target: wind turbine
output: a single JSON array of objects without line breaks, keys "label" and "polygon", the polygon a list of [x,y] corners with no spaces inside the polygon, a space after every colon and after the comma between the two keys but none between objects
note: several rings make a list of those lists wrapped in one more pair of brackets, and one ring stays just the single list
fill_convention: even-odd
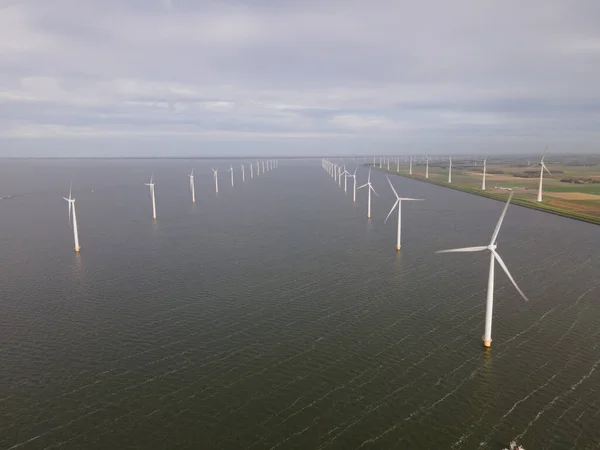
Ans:
[{"label": "wind turbine", "polygon": [[385,224],[397,205],[398,209],[397,244],[396,247],[397,251],[400,251],[401,245],[401,201],[421,201],[424,199],[405,198],[398,195],[396,191],[388,177],[386,176],[388,182],[393,191],[396,196],[397,200],[396,200],[384,222]]},{"label": "wind turbine", "polygon": [[550,176],[551,174],[550,172],[545,165],[544,160],[547,151],[547,147],[546,149],[539,164],[540,168],[540,176],[538,194],[537,198],[537,202],[542,202],[542,195],[543,177],[544,169]]},{"label": "wind turbine", "polygon": [[75,205],[75,198],[72,198],[72,183],[69,191],[69,198],[62,197],[68,202],[69,212],[69,223],[71,223],[71,210],[73,219],[72,225],[74,236],[74,251],[78,253],[80,252],[80,248],[78,234],[78,228],[76,216]]},{"label": "wind turbine", "polygon": [[230,168],[229,170],[231,178],[231,184],[233,188],[234,186],[234,179],[233,172],[233,168],[230,164]]},{"label": "wind turbine", "polygon": [[216,194],[218,194],[219,190],[218,189],[218,171],[215,169],[211,169],[213,170],[213,174],[215,183]]},{"label": "wind turbine", "polygon": [[511,282],[525,301],[529,300],[518,286],[509,271],[504,262],[496,251],[497,245],[496,240],[505,215],[513,194],[511,192],[494,231],[489,245],[438,251],[437,253],[462,252],[474,252],[490,250],[490,260],[486,307],[485,326],[483,341],[485,347],[490,347],[492,341],[491,337],[493,305],[494,275],[495,261],[497,261],[504,271]]},{"label": "wind turbine", "polygon": [[253,163],[252,165],[251,161],[249,164],[251,173],[251,179],[253,179],[254,175]]},{"label": "wind turbine", "polygon": [[371,181],[371,168],[369,171],[367,183],[357,188],[360,189],[366,187],[368,187],[368,212],[367,216],[370,220],[371,216],[371,191],[373,191],[378,197],[378,195],[372,186]]},{"label": "wind turbine", "polygon": [[400,158],[398,157],[396,158],[397,166],[397,172],[401,171],[400,170]]},{"label": "wind turbine", "polygon": [[189,175],[188,175],[190,179],[190,187],[192,195],[192,202],[194,203],[196,202],[195,193],[194,173],[194,172],[193,168],[191,172]]},{"label": "wind turbine", "polygon": [[390,158],[388,156],[387,161],[387,170],[389,171],[390,162]]},{"label": "wind turbine", "polygon": [[260,162],[258,161],[256,162],[257,166],[257,176],[261,175],[260,174]]},{"label": "wind turbine", "polygon": [[413,158],[411,155],[409,158],[409,175],[412,175],[412,162]]},{"label": "wind turbine", "polygon": [[265,172],[265,162],[263,159],[262,164],[262,171],[264,175]]},{"label": "wind turbine", "polygon": [[347,179],[350,174],[346,169],[344,164],[342,175],[344,175],[344,192],[347,193]]},{"label": "wind turbine", "polygon": [[244,184],[245,180],[245,169],[243,164],[241,164],[242,176],[242,181]]},{"label": "wind turbine", "polygon": [[425,178],[428,179],[429,177],[429,169],[428,165],[429,161],[430,158],[426,156],[425,160],[426,164],[426,171]]},{"label": "wind turbine", "polygon": [[451,183],[452,169],[452,160],[450,156],[449,158],[449,170],[448,179],[448,183]]},{"label": "wind turbine", "polygon": [[156,213],[155,196],[155,185],[153,181],[153,175],[152,173],[150,183],[146,183],[146,185],[150,187],[150,191],[152,200],[153,210],[153,218],[155,221],[157,217]]},{"label": "wind turbine", "polygon": [[481,190],[486,190],[486,170],[487,158],[484,158],[483,163],[483,171],[482,186]]},{"label": "wind turbine", "polygon": [[349,174],[346,176],[354,178],[353,179],[353,202],[356,203],[356,194],[357,186],[356,175],[358,168],[358,166],[357,166],[354,173],[353,174]]}]

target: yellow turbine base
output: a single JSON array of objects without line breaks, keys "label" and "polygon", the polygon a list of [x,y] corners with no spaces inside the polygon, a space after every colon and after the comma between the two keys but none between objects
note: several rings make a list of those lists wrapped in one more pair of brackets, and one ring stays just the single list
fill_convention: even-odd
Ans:
[{"label": "yellow turbine base", "polygon": [[397,251],[400,251],[400,248],[402,247],[398,246],[396,247]]},{"label": "yellow turbine base", "polygon": [[76,248],[73,250],[77,253],[81,252],[80,251],[80,248]]},{"label": "yellow turbine base", "polygon": [[492,340],[487,340],[483,337],[482,337],[484,345],[484,347],[489,348],[491,347],[491,344]]}]

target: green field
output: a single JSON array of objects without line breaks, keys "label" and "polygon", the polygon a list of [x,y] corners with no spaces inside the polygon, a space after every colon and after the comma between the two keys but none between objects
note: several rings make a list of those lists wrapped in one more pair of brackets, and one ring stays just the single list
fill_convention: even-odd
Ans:
[{"label": "green field", "polygon": [[[505,200],[511,191],[514,195],[513,203],[523,206],[594,223],[600,224],[600,161],[589,161],[588,157],[585,162],[546,158],[546,165],[553,175],[544,173],[543,194],[543,202],[536,202],[539,183],[539,167],[535,163],[529,166],[527,160],[500,161],[487,160],[486,191],[481,190],[483,165],[481,161],[453,159],[452,183],[448,184],[448,160],[429,161],[429,179],[425,178],[425,162],[413,162],[413,174],[409,175],[409,164],[401,161],[399,172],[395,161],[390,161],[389,172],[395,174],[459,190],[500,200]],[[373,168],[388,172],[386,163],[381,169],[377,163]],[[512,191],[504,190],[499,188],[512,189]],[[560,180],[571,180],[566,182]]]}]

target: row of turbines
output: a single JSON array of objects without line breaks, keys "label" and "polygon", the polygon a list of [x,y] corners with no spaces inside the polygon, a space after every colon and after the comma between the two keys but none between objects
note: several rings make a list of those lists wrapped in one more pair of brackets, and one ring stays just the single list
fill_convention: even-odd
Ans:
[{"label": "row of turbines", "polygon": [[[72,221],[72,226],[74,238],[74,252],[79,253],[81,249],[79,241],[78,228],[75,204],[75,199],[72,195],[72,182],[69,191],[69,197],[63,197],[68,203],[68,209],[69,225]],[[256,161],[256,176],[261,175],[261,166],[263,174],[278,167],[278,160],[265,160],[261,161]],[[155,190],[154,175],[152,174],[149,183],[144,184],[149,187],[151,196],[153,220],[157,219]],[[196,203],[194,173],[194,169],[188,174],[192,203]],[[215,183],[215,191],[217,195],[219,191],[218,176],[218,171],[213,168],[213,175]],[[234,169],[231,164],[228,170],[230,173],[231,186],[234,187]],[[251,180],[255,177],[254,163],[250,162],[249,165]],[[241,163],[241,169],[242,183],[245,183],[245,165]]]},{"label": "row of turbines", "polygon": [[[409,167],[409,175],[413,175],[413,160],[421,164],[425,163],[425,178],[429,180],[429,163],[433,158],[429,157],[426,155],[422,157],[405,156],[404,161]],[[544,171],[551,175],[551,173],[546,166],[544,161],[547,151],[547,147],[540,161],[537,165],[540,169],[539,184],[537,198],[537,202],[543,202],[543,181]],[[390,162],[396,163],[396,172],[400,172],[400,157],[396,157],[392,159],[389,157],[379,157],[379,168],[383,169],[385,164],[387,170],[390,171]],[[486,191],[486,186],[487,162],[487,157],[482,160],[483,165],[481,190]],[[448,184],[452,184],[452,157],[448,156]],[[376,158],[374,155],[373,160],[373,167],[377,166]]]},{"label": "row of turbines", "polygon": [[[509,205],[512,199],[513,194],[511,191],[488,245],[436,251],[436,253],[453,253],[490,251],[490,260],[486,301],[486,307],[484,333],[482,337],[484,347],[490,348],[492,340],[492,320],[493,310],[495,265],[496,261],[506,274],[508,278],[524,300],[529,300],[519,287],[497,251],[497,238]],[[356,188],[356,175],[358,166],[352,175],[347,171],[344,163],[336,164],[326,159],[322,159],[322,168],[332,177],[339,187],[341,187],[341,178],[344,177],[344,192],[347,192],[347,177],[354,177],[354,192],[353,201],[356,202],[356,190],[366,187],[368,192],[367,209],[367,218],[371,219],[371,192],[377,194],[371,183],[371,167],[369,170],[367,182]],[[401,244],[401,207],[402,201],[422,201],[423,199],[400,197],[387,175],[385,176],[396,198],[394,203],[384,222],[385,224],[395,208],[398,207],[398,216],[396,249],[400,252]]]}]

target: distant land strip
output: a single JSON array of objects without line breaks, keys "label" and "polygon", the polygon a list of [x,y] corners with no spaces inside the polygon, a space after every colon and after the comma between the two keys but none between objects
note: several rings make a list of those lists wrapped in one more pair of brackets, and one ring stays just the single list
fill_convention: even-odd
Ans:
[{"label": "distant land strip", "polygon": [[[471,194],[489,198],[494,200],[506,202],[506,195],[499,195],[476,189],[467,187],[465,188],[442,182],[404,174],[383,168],[379,168],[370,164],[364,164],[367,166],[386,173],[407,178],[413,180],[431,184]],[[511,203],[520,206],[548,213],[585,222],[600,225],[600,217],[596,217],[588,215],[552,207],[546,205],[523,200],[514,197]]]}]

